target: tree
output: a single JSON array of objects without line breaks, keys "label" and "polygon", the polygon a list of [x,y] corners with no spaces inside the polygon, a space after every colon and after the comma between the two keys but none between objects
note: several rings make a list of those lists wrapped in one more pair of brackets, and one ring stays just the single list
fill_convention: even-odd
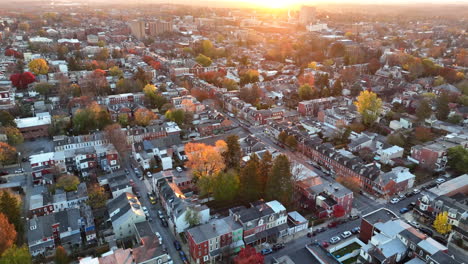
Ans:
[{"label": "tree", "polygon": [[458,114],[453,114],[455,115],[450,115],[447,120],[450,123],[455,124],[459,124],[464,120],[462,116]]},{"label": "tree", "polygon": [[65,249],[61,246],[57,246],[55,252],[54,260],[55,264],[66,264],[70,263],[70,260],[68,255]]},{"label": "tree", "polygon": [[378,117],[381,111],[382,105],[382,101],[375,93],[365,90],[367,91],[362,91],[358,97],[356,102],[354,102],[355,106],[357,107],[357,111],[361,114],[362,118],[364,124],[369,125],[373,123]]},{"label": "tree", "polygon": [[211,65],[212,63],[212,62],[211,58],[202,54],[199,54],[195,59],[197,63],[198,63],[204,67],[207,67]]},{"label": "tree", "polygon": [[123,72],[118,66],[114,66],[109,69],[109,75],[112,76],[119,77],[119,78],[123,76]]},{"label": "tree", "polygon": [[0,195],[0,213],[5,215],[8,219],[8,221],[14,225],[17,234],[19,239],[21,239],[23,230],[23,224],[21,220],[21,199],[13,194],[7,190],[3,190]]},{"label": "tree", "polygon": [[173,110],[168,110],[165,115],[166,118],[172,121],[177,123],[178,125],[182,125],[182,124],[184,121],[185,115],[183,110],[181,109],[171,109]]},{"label": "tree", "polygon": [[343,57],[345,53],[345,48],[344,44],[337,42],[335,42],[335,43],[331,45],[329,53],[330,57]]},{"label": "tree", "polygon": [[102,61],[106,61],[110,56],[109,52],[107,48],[101,48],[100,50],[95,56],[96,59]]},{"label": "tree", "polygon": [[238,169],[240,165],[241,155],[241,148],[239,142],[239,137],[236,135],[230,135],[226,138],[227,150],[222,153],[227,170],[228,169]]},{"label": "tree", "polygon": [[396,145],[402,147],[406,146],[405,145],[405,141],[404,137],[400,134],[398,133],[394,133],[396,134],[391,134],[388,136],[387,137],[387,143],[392,145]]},{"label": "tree", "polygon": [[237,196],[240,186],[240,182],[239,177],[234,170],[229,170],[226,172],[220,172],[213,180],[213,196],[216,201],[231,201]]},{"label": "tree", "polygon": [[451,168],[456,170],[457,171],[462,174],[464,174],[468,173],[468,150],[466,149],[462,146],[458,146],[450,148],[449,148],[447,152],[448,158],[448,164]]},{"label": "tree", "polygon": [[[224,160],[221,154],[220,147],[216,147],[208,145],[201,143],[187,143],[185,146],[185,150],[188,159],[187,166],[192,169],[194,174],[197,178],[214,175],[218,173],[225,168]],[[222,141],[225,145],[224,141]]]},{"label": "tree", "polygon": [[227,89],[228,91],[237,90],[239,89],[239,87],[236,81],[233,80],[228,78],[224,78],[222,82],[222,87]]},{"label": "tree", "polygon": [[15,127],[17,126],[15,120],[15,118],[8,112],[3,110],[1,111],[0,112],[0,126],[6,126]]},{"label": "tree", "polygon": [[23,144],[24,140],[22,133],[21,133],[18,128],[9,126],[7,126],[2,129],[4,134],[6,134],[8,142],[8,144],[13,145]]},{"label": "tree", "polygon": [[30,62],[29,62],[28,66],[31,71],[36,75],[40,75],[47,74],[49,70],[49,67],[47,63],[44,59],[38,58],[40,59],[35,59]]},{"label": "tree", "polygon": [[437,232],[444,235],[445,234],[446,234],[452,230],[452,225],[448,223],[448,213],[449,212],[445,211],[438,214],[437,214],[436,218],[433,223],[433,227],[435,228]]},{"label": "tree", "polygon": [[241,190],[241,194],[243,198],[247,201],[254,201],[260,198],[260,194],[259,190],[261,189],[261,184],[258,176],[260,172],[260,166],[258,158],[255,154],[252,154],[249,161],[247,161],[246,165],[241,169],[239,179],[240,177]]},{"label": "tree", "polygon": [[268,177],[269,177],[272,165],[272,156],[269,151],[266,151],[263,155],[259,165],[258,182],[259,182],[261,187],[260,189],[261,197],[264,197],[266,185],[268,181]]},{"label": "tree", "polygon": [[72,191],[76,191],[80,182],[79,178],[77,176],[73,175],[63,175],[59,177],[57,181],[56,187],[61,188],[62,188],[67,192]]},{"label": "tree", "polygon": [[416,139],[420,141],[425,142],[431,140],[434,136],[432,133],[430,128],[424,127],[418,126],[420,127],[416,127],[415,130],[414,134]]},{"label": "tree", "polygon": [[103,70],[97,69],[90,73],[85,76],[80,82],[81,92],[84,95],[90,96],[92,97],[98,95],[102,95],[100,96],[107,95],[109,92],[109,86],[105,76],[105,72]]},{"label": "tree", "polygon": [[92,102],[85,108],[78,109],[73,116],[72,122],[73,124],[73,129],[75,134],[84,134],[90,131],[98,129],[99,130],[103,129],[106,126],[112,123],[110,116],[106,109],[95,102]]},{"label": "tree", "polygon": [[55,86],[46,82],[40,82],[35,85],[34,88],[36,91],[37,92],[43,96],[45,96],[46,97],[50,92],[53,88]]},{"label": "tree", "polygon": [[137,82],[140,87],[139,89],[141,90],[146,84],[150,83],[151,79],[152,79],[151,74],[146,72],[143,68],[139,67],[138,66],[137,71],[134,75],[133,78]]},{"label": "tree", "polygon": [[185,221],[189,224],[189,228],[190,227],[196,226],[200,224],[200,215],[199,211],[193,208],[189,207],[186,209],[185,218],[184,216]]},{"label": "tree", "polygon": [[10,223],[8,218],[2,213],[0,213],[0,235],[1,233],[0,242],[0,255],[1,255],[15,243],[17,233],[13,224]]},{"label": "tree", "polygon": [[286,131],[281,131],[278,136],[278,141],[282,143],[286,143],[286,138],[287,140],[288,135]]},{"label": "tree", "polygon": [[93,208],[93,209],[100,208],[104,207],[105,206],[108,199],[108,195],[105,192],[104,188],[96,184],[89,188],[87,204]]},{"label": "tree", "polygon": [[437,87],[438,86],[442,85],[446,83],[445,79],[441,76],[437,76],[435,80],[434,81],[433,86]]},{"label": "tree", "polygon": [[416,115],[418,119],[418,120],[422,121],[430,117],[432,113],[432,110],[427,100],[423,99],[420,102],[420,103],[416,110]]},{"label": "tree", "polygon": [[342,92],[343,88],[342,83],[340,79],[339,79],[335,81],[332,88],[331,92],[333,96],[342,96]]},{"label": "tree", "polygon": [[242,248],[239,253],[234,259],[234,263],[237,264],[263,264],[264,262],[264,256],[260,253],[256,252],[255,248],[251,246],[247,246],[243,248]]},{"label": "tree", "polygon": [[375,74],[376,71],[380,69],[381,65],[378,59],[376,58],[372,58],[369,62],[368,68],[370,73],[373,74]]},{"label": "tree", "polygon": [[267,200],[277,200],[287,207],[290,205],[292,199],[293,187],[293,181],[289,159],[285,155],[281,154],[274,159],[273,164],[268,180],[266,187],[266,193],[265,193]]},{"label": "tree", "polygon": [[119,157],[123,156],[125,157],[128,153],[130,149],[127,141],[127,137],[121,126],[118,124],[113,124],[106,126],[104,129],[104,136],[115,148],[119,154]]},{"label": "tree", "polygon": [[27,247],[23,246],[19,248],[15,245],[13,245],[13,246],[6,250],[1,256],[0,260],[0,264],[21,264],[32,263],[32,258]]},{"label": "tree", "polygon": [[309,85],[308,84],[304,84],[299,87],[298,94],[300,99],[303,100],[309,100],[313,98],[314,96],[314,92],[313,88]]},{"label": "tree", "polygon": [[286,144],[287,145],[294,150],[296,149],[298,143],[294,135],[291,135],[287,137],[285,142]]},{"label": "tree", "polygon": [[246,84],[258,82],[259,80],[259,73],[257,70],[249,69],[241,73],[240,74],[240,85],[242,86]]},{"label": "tree", "polygon": [[20,73],[17,73],[13,74],[10,76],[10,80],[12,83],[12,85],[19,89],[23,89],[27,88],[27,86],[35,81],[35,76],[30,72],[24,72]]},{"label": "tree", "polygon": [[12,164],[16,162],[17,152],[15,148],[6,143],[2,142],[0,142],[0,162],[3,166],[6,165]]},{"label": "tree", "polygon": [[446,121],[450,112],[449,103],[449,96],[446,92],[442,92],[437,99],[437,107],[436,116],[439,120]]},{"label": "tree", "polygon": [[154,120],[158,118],[158,116],[153,112],[152,111],[145,108],[140,108],[134,113],[135,117],[135,121],[137,125],[144,126],[148,126],[152,120]]},{"label": "tree", "polygon": [[317,69],[317,63],[314,61],[310,62],[307,66],[309,68],[315,70]]}]

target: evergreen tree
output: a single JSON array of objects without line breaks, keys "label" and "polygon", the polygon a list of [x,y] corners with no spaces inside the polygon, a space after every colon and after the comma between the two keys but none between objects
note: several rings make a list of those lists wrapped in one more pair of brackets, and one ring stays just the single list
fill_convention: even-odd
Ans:
[{"label": "evergreen tree", "polygon": [[249,161],[246,164],[241,170],[240,175],[241,189],[241,193],[243,198],[248,201],[253,201],[258,199],[260,194],[259,190],[261,189],[261,184],[259,181],[258,175],[260,174],[260,164],[258,158],[255,154],[252,154]]},{"label": "evergreen tree", "polygon": [[449,103],[449,97],[447,93],[444,92],[438,97],[437,102],[437,110],[436,115],[437,119],[442,120],[442,121],[446,120],[450,112]]},{"label": "evergreen tree", "polygon": [[271,170],[272,164],[272,156],[269,151],[266,151],[263,155],[262,159],[261,159],[258,177],[258,183],[259,181],[261,187],[260,189],[261,195],[262,193],[261,197],[264,197],[265,193],[265,190],[269,175]]},{"label": "evergreen tree", "polygon": [[292,200],[293,186],[293,182],[291,170],[290,163],[286,155],[281,154],[275,158],[268,180],[266,187],[266,196],[267,200],[277,200],[287,207],[291,204]]},{"label": "evergreen tree", "polygon": [[241,148],[239,142],[239,137],[236,135],[231,135],[226,138],[227,150],[222,154],[223,156],[226,167],[226,169],[234,169],[238,170],[240,165],[241,155]]},{"label": "evergreen tree", "polygon": [[0,259],[0,264],[25,264],[32,263],[32,258],[27,247],[25,246],[19,248],[14,245],[13,246],[6,250],[2,255]]},{"label": "evergreen tree", "polygon": [[213,184],[213,195],[215,200],[220,201],[230,201],[234,200],[238,193],[240,185],[239,177],[234,170],[230,170],[226,172],[220,172],[217,176],[213,178],[214,183]]},{"label": "evergreen tree", "polygon": [[343,86],[342,88],[342,83],[340,79],[338,79],[334,84],[332,88],[332,95],[337,96],[341,96],[342,94]]},{"label": "evergreen tree", "polygon": [[419,105],[417,109],[416,110],[416,115],[418,119],[418,120],[423,121],[431,116],[432,111],[430,106],[427,100],[423,99],[424,100],[421,100]]},{"label": "evergreen tree", "polygon": [[2,213],[8,218],[9,222],[13,224],[18,234],[18,239],[21,239],[23,232],[23,226],[21,222],[21,216],[20,203],[19,203],[17,198],[12,194],[8,191],[4,190],[1,194],[0,199],[0,213]]}]

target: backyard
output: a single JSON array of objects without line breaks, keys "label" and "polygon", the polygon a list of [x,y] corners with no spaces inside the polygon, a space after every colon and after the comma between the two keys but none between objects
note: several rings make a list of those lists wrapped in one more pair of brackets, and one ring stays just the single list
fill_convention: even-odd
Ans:
[{"label": "backyard", "polygon": [[331,253],[337,258],[339,258],[345,255],[353,252],[354,250],[362,248],[360,247],[362,246],[357,243],[355,242],[345,247]]}]

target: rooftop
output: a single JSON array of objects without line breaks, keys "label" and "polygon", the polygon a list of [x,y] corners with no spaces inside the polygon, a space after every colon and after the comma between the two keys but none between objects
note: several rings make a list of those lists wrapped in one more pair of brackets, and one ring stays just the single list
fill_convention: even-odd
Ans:
[{"label": "rooftop", "polygon": [[436,196],[440,196],[450,194],[450,193],[465,187],[468,186],[468,174],[465,174],[460,176],[453,179],[447,181],[435,187],[428,190],[430,192],[436,195]]},{"label": "rooftop", "polygon": [[374,225],[377,223],[382,222],[384,223],[393,219],[397,219],[398,217],[397,215],[388,209],[384,208],[380,208],[363,216],[361,217],[365,220],[371,224]]}]

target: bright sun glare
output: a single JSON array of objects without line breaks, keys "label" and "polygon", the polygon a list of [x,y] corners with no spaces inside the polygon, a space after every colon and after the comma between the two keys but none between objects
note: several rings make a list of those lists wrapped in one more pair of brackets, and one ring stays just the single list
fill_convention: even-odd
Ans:
[{"label": "bright sun glare", "polygon": [[303,1],[300,0],[255,0],[254,2],[260,6],[262,7],[269,8],[273,8],[277,9],[282,8],[287,8],[291,6],[299,3]]}]

